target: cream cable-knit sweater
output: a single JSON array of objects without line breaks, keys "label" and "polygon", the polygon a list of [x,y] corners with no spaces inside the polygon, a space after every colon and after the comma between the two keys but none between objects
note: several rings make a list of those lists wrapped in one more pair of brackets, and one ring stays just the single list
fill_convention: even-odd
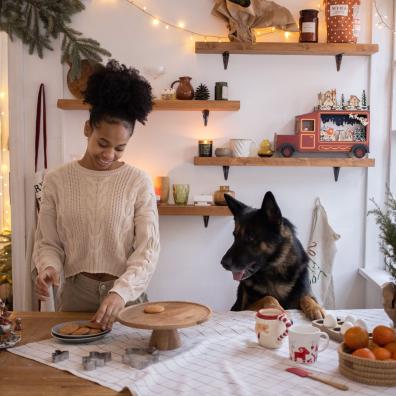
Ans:
[{"label": "cream cable-knit sweater", "polygon": [[97,171],[84,168],[76,160],[48,173],[45,177],[41,207],[38,222],[33,257],[34,262],[39,272],[49,266],[53,266],[59,273],[63,270],[66,278],[82,272],[111,274],[118,277],[112,290],[121,296],[125,302],[137,299],[146,289],[157,264],[159,253],[159,232],[156,199],[150,178],[142,171],[125,163],[115,170]]}]

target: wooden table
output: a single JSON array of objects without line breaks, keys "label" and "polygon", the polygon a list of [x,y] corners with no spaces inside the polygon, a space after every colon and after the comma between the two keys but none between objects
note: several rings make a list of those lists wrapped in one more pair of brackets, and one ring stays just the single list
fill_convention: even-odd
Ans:
[{"label": "wooden table", "polygon": [[[90,395],[130,395],[130,391],[117,392],[73,375],[65,371],[59,370],[5,351],[0,351],[0,395],[9,396],[38,396],[57,395],[55,396],[72,395],[77,395],[81,396]],[[63,322],[68,321],[88,319],[92,318],[93,313],[37,312],[15,312],[11,317],[21,317],[23,329],[22,334],[22,341],[19,345],[50,338],[50,331],[53,325]]]}]

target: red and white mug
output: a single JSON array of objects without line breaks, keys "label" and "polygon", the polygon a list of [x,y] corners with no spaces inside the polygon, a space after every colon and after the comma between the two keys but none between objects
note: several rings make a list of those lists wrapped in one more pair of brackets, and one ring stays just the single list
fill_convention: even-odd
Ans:
[{"label": "red and white mug", "polygon": [[327,333],[322,332],[317,328],[310,325],[296,325],[291,328],[289,332],[289,347],[290,359],[297,363],[313,364],[317,361],[318,353],[326,349],[329,344],[329,337]]},{"label": "red and white mug", "polygon": [[286,312],[277,308],[265,308],[258,311],[256,315],[256,324],[255,329],[259,344],[264,347],[272,349],[279,348],[281,345],[283,340],[288,334],[288,330],[292,323],[288,318]]}]

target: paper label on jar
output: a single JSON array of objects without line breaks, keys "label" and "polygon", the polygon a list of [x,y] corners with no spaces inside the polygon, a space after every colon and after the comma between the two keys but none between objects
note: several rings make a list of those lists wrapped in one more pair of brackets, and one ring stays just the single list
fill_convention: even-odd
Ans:
[{"label": "paper label on jar", "polygon": [[330,17],[341,16],[348,16],[348,5],[346,4],[340,4],[338,5],[330,5]]},{"label": "paper label on jar", "polygon": [[304,33],[315,33],[316,31],[316,23],[314,22],[303,22],[301,32]]},{"label": "paper label on jar", "polygon": [[223,86],[222,89],[222,99],[228,99],[228,88],[227,86]]}]

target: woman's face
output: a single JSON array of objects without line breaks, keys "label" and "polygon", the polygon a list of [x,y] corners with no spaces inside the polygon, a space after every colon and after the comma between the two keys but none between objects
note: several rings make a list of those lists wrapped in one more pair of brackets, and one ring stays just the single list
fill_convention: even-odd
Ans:
[{"label": "woman's face", "polygon": [[131,136],[131,129],[126,127],[123,122],[110,123],[102,120],[98,125],[93,126],[87,121],[84,128],[84,133],[88,138],[88,143],[86,151],[82,161],[89,169],[98,170],[110,170],[116,167],[115,163],[121,158],[128,142]]}]

